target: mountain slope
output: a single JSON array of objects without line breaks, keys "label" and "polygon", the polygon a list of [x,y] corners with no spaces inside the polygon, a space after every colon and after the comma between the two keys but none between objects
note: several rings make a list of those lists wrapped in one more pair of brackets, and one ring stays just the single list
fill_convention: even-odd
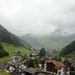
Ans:
[{"label": "mountain slope", "polygon": [[0,42],[0,59],[2,57],[9,56],[9,53],[5,51],[2,44]]},{"label": "mountain slope", "polygon": [[67,56],[67,55],[74,56],[75,56],[75,41],[72,42],[64,47],[65,48],[62,48],[61,54]]},{"label": "mountain slope", "polygon": [[0,24],[0,41],[3,42],[9,43],[14,45],[17,46],[24,46],[25,43],[25,46],[29,46],[30,45],[26,43],[26,42],[15,35],[11,33],[6,29],[2,26]]},{"label": "mountain slope", "polygon": [[27,44],[28,43],[33,47],[34,47],[38,48],[43,47],[47,49],[54,48],[62,48],[63,47],[74,40],[75,40],[75,34],[66,36],[60,35],[62,34],[56,34],[56,32],[52,33],[51,35],[45,36],[35,36],[31,34],[24,35],[22,38],[25,40],[26,40]]},{"label": "mountain slope", "polygon": [[9,53],[9,56],[1,58],[0,59],[0,64],[1,64],[5,63],[9,61],[9,57],[10,58],[15,55],[15,54],[18,49],[19,52],[20,50],[22,54],[25,55],[26,54],[27,56],[30,52],[30,50],[24,47],[20,46],[15,46],[11,44],[6,43],[2,43],[3,47],[3,48],[5,51],[5,52]]},{"label": "mountain slope", "polygon": [[35,48],[41,47],[41,45],[38,38],[30,34],[28,34],[22,37],[22,39],[26,40],[26,42],[30,44],[32,47],[37,47]]}]

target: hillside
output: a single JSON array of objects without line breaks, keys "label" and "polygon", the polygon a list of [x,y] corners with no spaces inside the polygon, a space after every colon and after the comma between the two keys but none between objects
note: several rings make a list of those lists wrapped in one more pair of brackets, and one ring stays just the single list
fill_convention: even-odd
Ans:
[{"label": "hillside", "polygon": [[23,45],[27,46],[31,46],[25,42],[25,41],[21,39],[17,36],[11,33],[5,28],[1,25],[0,26],[0,41],[3,42],[15,45],[16,46],[25,46]]},{"label": "hillside", "polygon": [[37,36],[30,34],[25,35],[22,37],[25,41],[26,39],[27,44],[28,43],[33,47],[34,47],[38,48],[43,47],[47,49],[54,48],[62,48],[63,47],[74,40],[75,40],[75,34],[70,35],[66,36],[64,36],[60,34],[56,34],[56,32],[52,33],[51,35],[45,36],[38,36],[37,34]]},{"label": "hillside", "polygon": [[4,50],[3,46],[0,42],[0,59],[2,57],[9,56],[9,53],[8,52]]},{"label": "hillside", "polygon": [[37,47],[35,48],[41,47],[41,45],[38,38],[37,37],[30,34],[28,34],[22,37],[22,39],[26,40],[26,42],[30,44],[32,47]]},{"label": "hillside", "polygon": [[1,58],[0,59],[0,63],[3,63],[8,62],[9,58],[13,56],[17,50],[21,51],[21,53],[26,54],[30,53],[29,52],[30,45],[29,44],[24,41],[26,40],[23,40],[17,36],[8,31],[8,30],[1,25],[0,26],[0,57],[3,57]]},{"label": "hillside", "polygon": [[0,64],[3,63],[8,62],[9,58],[15,55],[15,53],[17,50],[21,51],[22,54],[27,54],[27,56],[30,52],[27,48],[23,47],[15,46],[11,44],[6,43],[2,43],[3,46],[5,51],[9,53],[9,56],[3,57],[5,58],[0,58]]},{"label": "hillside", "polygon": [[75,41],[72,42],[64,47],[63,49],[62,47],[61,55],[68,56],[72,56],[70,57],[75,56]]}]

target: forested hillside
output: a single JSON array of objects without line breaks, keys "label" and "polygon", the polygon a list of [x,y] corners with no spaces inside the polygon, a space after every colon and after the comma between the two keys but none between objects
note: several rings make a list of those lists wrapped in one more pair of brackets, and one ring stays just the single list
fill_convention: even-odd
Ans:
[{"label": "forested hillside", "polygon": [[22,38],[23,39],[33,47],[38,48],[43,47],[47,49],[54,48],[52,49],[57,48],[61,48],[68,44],[69,43],[70,43],[75,40],[75,34],[64,36],[65,35],[61,35],[61,33],[57,32],[58,33],[54,32],[50,35],[44,36],[35,35],[29,34],[24,35]]},{"label": "forested hillside", "polygon": [[75,55],[75,41],[72,42],[64,47],[63,49],[62,47],[62,51],[61,54],[66,56],[69,55]]},{"label": "forested hillside", "polygon": [[[29,44],[24,41],[26,40],[23,40],[17,36],[8,31],[8,30],[1,25],[0,26],[0,57],[3,57],[8,56],[14,55],[15,51],[19,49],[19,50],[23,52],[23,51],[28,51],[26,50],[30,49],[30,45]],[[1,60],[7,60],[5,59],[7,58],[2,58],[4,59],[1,58],[0,61],[1,63]],[[25,52],[25,53],[26,53],[27,52]]]},{"label": "forested hillside", "polygon": [[3,42],[12,44],[16,46],[31,46],[25,42],[25,41],[21,39],[17,36],[11,33],[5,28],[1,25],[0,26],[0,41]]},{"label": "forested hillside", "polygon": [[10,55],[9,54],[9,53],[5,51],[2,44],[0,42],[0,58],[3,57]]}]

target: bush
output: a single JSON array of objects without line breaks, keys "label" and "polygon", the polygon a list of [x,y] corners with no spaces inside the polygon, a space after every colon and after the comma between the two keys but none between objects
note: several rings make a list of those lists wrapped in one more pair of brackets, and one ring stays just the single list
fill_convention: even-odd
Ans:
[{"label": "bush", "polygon": [[46,54],[46,52],[44,48],[41,48],[40,53],[39,51],[39,56],[42,57],[44,57]]},{"label": "bush", "polygon": [[71,71],[70,74],[71,75],[75,75],[75,71]]},{"label": "bush", "polygon": [[75,41],[73,41],[73,42],[69,44],[63,48],[60,54],[64,56],[64,55],[68,55],[74,52],[75,50]]}]

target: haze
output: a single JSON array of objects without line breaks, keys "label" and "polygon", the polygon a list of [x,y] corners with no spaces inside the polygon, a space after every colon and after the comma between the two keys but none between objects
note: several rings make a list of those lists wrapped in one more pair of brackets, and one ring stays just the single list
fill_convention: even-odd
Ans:
[{"label": "haze", "polygon": [[75,32],[75,0],[0,0],[0,24],[1,24],[5,27],[11,32],[17,35],[21,36],[27,34],[41,35],[49,35],[54,32],[57,31],[58,31],[62,34],[67,35],[74,34]]}]

